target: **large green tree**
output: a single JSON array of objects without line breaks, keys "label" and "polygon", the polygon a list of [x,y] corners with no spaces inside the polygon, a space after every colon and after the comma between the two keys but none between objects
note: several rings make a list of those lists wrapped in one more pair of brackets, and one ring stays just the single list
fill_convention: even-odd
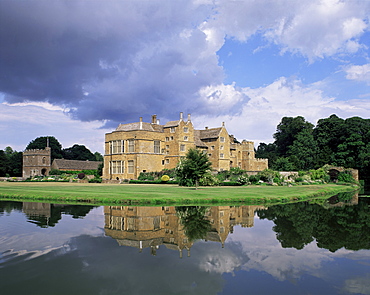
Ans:
[{"label": "large green tree", "polygon": [[92,161],[96,161],[96,156],[87,148],[83,145],[80,145],[76,144],[69,148],[63,149],[63,156],[65,159],[72,160],[81,160],[85,161],[87,160]]},{"label": "large green tree", "polygon": [[199,181],[211,168],[211,163],[208,158],[207,154],[206,154],[201,151],[197,149],[189,149],[185,157],[179,163],[176,169],[177,176],[179,179],[179,184],[185,186],[193,186],[198,187]]},{"label": "large green tree", "polygon": [[293,143],[288,149],[288,153],[287,153],[290,157],[294,170],[308,170],[313,168],[317,168],[317,159],[318,149],[317,144],[314,138],[312,133],[312,129],[303,129],[296,137]]},{"label": "large green tree", "polygon": [[15,176],[19,177],[22,176],[22,162],[23,154],[22,152],[18,152],[14,150],[10,147],[9,146],[5,148],[5,151],[1,150],[0,151],[0,176]]},{"label": "large green tree", "polygon": [[313,130],[314,125],[305,120],[301,115],[296,117],[283,117],[281,121],[277,127],[277,131],[274,135],[275,142],[273,143],[276,145],[277,151],[278,156],[286,156],[289,150],[289,148],[297,138],[298,134],[304,130]]},{"label": "large green tree", "polygon": [[39,137],[33,140],[27,145],[26,149],[45,149],[46,146],[47,148],[47,143],[51,149],[51,160],[63,158],[62,147],[62,146],[56,138],[52,136],[42,136],[44,137]]}]

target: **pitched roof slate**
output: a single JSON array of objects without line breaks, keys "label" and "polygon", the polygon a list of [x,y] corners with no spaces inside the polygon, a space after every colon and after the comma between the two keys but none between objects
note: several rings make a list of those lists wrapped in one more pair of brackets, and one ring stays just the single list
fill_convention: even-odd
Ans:
[{"label": "pitched roof slate", "polygon": [[99,165],[103,162],[99,161],[86,161],[74,160],[58,159],[54,159],[53,162],[52,166],[53,166],[60,170],[62,169],[69,170],[97,170]]}]

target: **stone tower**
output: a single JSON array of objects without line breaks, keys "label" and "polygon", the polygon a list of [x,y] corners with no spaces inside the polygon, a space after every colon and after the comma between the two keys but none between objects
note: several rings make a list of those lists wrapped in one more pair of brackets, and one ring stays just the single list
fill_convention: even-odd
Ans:
[{"label": "stone tower", "polygon": [[44,149],[37,149],[25,150],[23,153],[23,169],[22,176],[24,179],[35,176],[39,176],[48,175],[50,171],[51,163],[51,147],[47,147]]}]

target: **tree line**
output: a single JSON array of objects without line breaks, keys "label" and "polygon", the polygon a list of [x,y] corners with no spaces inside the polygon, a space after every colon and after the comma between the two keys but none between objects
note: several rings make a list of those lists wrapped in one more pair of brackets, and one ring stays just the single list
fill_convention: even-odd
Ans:
[{"label": "tree line", "polygon": [[279,171],[296,171],[314,169],[318,169],[326,164],[348,168],[354,168],[359,170],[361,176],[370,175],[370,119],[365,119],[358,117],[354,117],[343,119],[334,114],[329,117],[319,120],[316,126],[305,120],[303,116],[291,117],[283,117],[280,123],[278,124],[273,143],[260,143],[256,151],[256,157],[261,158],[267,158],[271,169]]},{"label": "tree line", "polygon": [[[47,137],[39,137],[33,140],[27,145],[26,150],[31,149],[45,149],[48,145],[51,149],[51,160],[64,158],[69,160],[98,161],[103,161],[103,156],[98,152],[92,153],[88,148],[83,145],[76,144],[71,147],[67,148],[63,148],[59,141],[53,136],[49,136]],[[0,150],[0,177],[11,176],[22,176],[22,170],[23,152],[19,152],[14,150],[10,147],[6,147],[5,150]]]}]

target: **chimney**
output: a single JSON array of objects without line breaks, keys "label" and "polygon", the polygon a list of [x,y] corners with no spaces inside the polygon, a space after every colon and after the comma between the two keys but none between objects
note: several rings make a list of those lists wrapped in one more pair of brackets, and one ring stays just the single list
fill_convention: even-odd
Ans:
[{"label": "chimney", "polygon": [[143,126],[142,117],[140,117],[139,128],[141,130]]},{"label": "chimney", "polygon": [[192,115],[188,114],[188,121],[191,121],[191,116]]},{"label": "chimney", "polygon": [[225,127],[225,122],[222,122],[222,127]]},{"label": "chimney", "polygon": [[183,120],[183,112],[180,112],[180,120]]},{"label": "chimney", "polygon": [[208,127],[206,125],[205,130],[208,130]]},{"label": "chimney", "polygon": [[157,115],[153,114],[155,115],[152,115],[152,124],[157,124]]}]

